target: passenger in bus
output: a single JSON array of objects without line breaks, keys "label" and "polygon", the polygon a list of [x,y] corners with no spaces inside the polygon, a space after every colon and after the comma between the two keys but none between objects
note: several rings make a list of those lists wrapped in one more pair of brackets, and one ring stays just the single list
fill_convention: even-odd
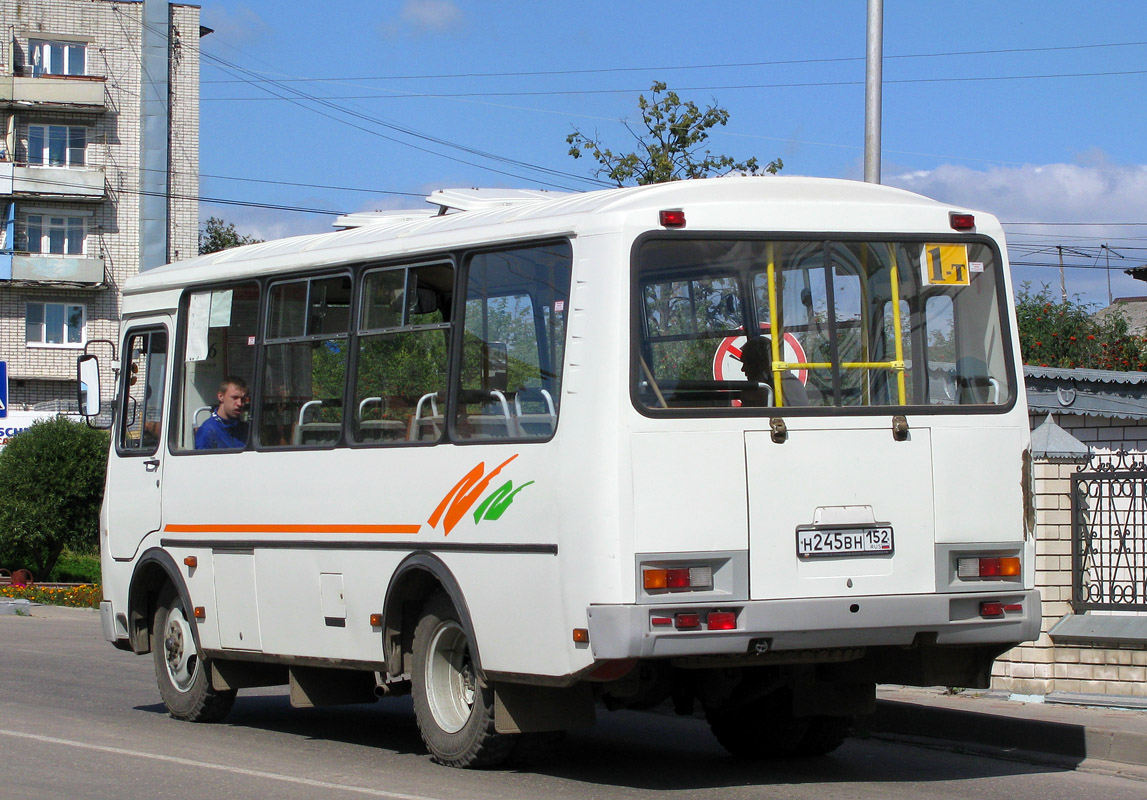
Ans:
[{"label": "passenger in bus", "polygon": [[[773,383],[771,341],[763,336],[748,339],[741,349],[742,370],[747,380],[770,387]],[[782,376],[782,406],[808,406],[809,400],[805,388],[801,381],[789,371],[785,371]],[[742,406],[762,407],[776,404],[774,394],[761,386],[744,390],[739,394]]]},{"label": "passenger in bus", "polygon": [[237,376],[227,376],[222,379],[217,396],[218,404],[212,411],[211,415],[199,428],[195,435],[195,450],[228,449],[241,448],[245,446],[248,438],[248,423],[241,418],[248,399],[248,389],[245,379]]}]

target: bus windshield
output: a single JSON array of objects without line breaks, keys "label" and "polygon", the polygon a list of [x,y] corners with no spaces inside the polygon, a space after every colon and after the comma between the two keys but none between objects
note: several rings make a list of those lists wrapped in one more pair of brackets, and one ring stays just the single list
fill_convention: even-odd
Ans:
[{"label": "bus windshield", "polygon": [[752,238],[648,238],[636,251],[634,397],[642,410],[705,409],[707,413],[750,413],[733,409],[767,408],[795,413],[814,408],[1006,406],[1015,395],[1001,271],[995,248],[988,240],[775,240]]}]

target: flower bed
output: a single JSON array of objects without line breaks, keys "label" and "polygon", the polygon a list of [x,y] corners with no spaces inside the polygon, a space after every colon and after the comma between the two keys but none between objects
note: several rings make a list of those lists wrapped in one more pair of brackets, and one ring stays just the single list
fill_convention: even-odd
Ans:
[{"label": "flower bed", "polygon": [[83,584],[66,587],[56,587],[8,585],[0,586],[0,597],[27,599],[34,603],[84,608],[97,608],[102,598],[102,587],[97,584]]}]

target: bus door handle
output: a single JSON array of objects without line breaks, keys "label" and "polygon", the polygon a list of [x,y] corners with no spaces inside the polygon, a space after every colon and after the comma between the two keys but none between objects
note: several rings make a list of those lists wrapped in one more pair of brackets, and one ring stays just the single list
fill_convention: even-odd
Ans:
[{"label": "bus door handle", "polygon": [[157,471],[161,461],[157,458],[150,458],[143,461],[143,463],[147,472],[153,472]]}]

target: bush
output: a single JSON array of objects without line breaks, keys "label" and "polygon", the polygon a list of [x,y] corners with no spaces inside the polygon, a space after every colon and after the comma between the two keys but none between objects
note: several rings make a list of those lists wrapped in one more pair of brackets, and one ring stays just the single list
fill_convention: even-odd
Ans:
[{"label": "bush", "polygon": [[42,580],[54,583],[80,583],[97,584],[101,579],[100,559],[97,553],[81,553],[65,548],[50,574]]},{"label": "bush", "polygon": [[1056,301],[1047,285],[1034,294],[1026,283],[1017,294],[1016,305],[1022,357],[1025,364],[1062,368],[1085,368],[1124,371],[1147,369],[1147,338],[1130,330],[1126,318],[1116,311],[1097,321],[1088,305],[1072,300]]},{"label": "bush", "polygon": [[102,499],[109,439],[106,433],[62,417],[36,422],[26,431],[13,439],[0,453],[0,564],[11,570],[26,568],[39,580],[47,580],[66,546],[82,553],[98,548],[100,506]]}]

